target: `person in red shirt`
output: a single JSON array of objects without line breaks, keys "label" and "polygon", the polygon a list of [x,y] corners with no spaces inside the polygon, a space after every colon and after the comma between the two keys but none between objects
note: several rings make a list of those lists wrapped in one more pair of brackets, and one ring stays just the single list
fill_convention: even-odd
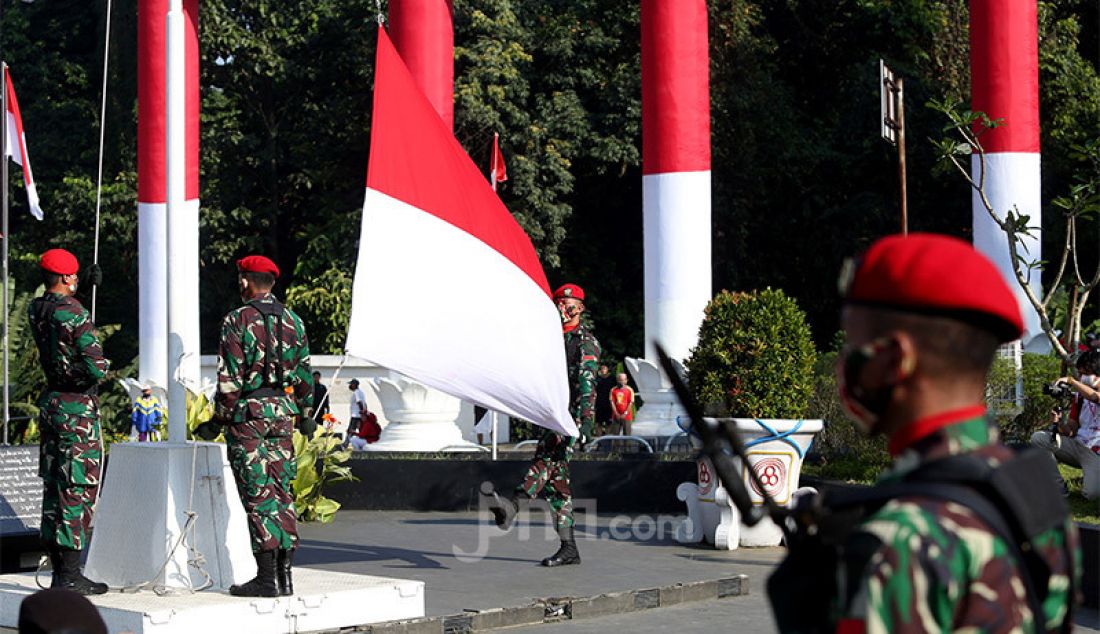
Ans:
[{"label": "person in red shirt", "polygon": [[635,392],[628,384],[627,374],[620,372],[617,376],[617,386],[610,391],[610,398],[612,413],[612,429],[617,429],[617,433],[624,435],[630,435],[634,412],[633,408],[635,396]]}]

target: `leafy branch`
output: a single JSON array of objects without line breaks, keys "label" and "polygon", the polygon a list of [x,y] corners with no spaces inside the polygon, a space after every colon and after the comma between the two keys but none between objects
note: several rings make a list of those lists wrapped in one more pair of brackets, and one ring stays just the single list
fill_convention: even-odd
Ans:
[{"label": "leafy branch", "polygon": [[[1100,212],[1100,141],[1095,140],[1082,145],[1075,145],[1072,158],[1092,165],[1066,195],[1053,200],[1051,205],[1060,210],[1067,224],[1061,252],[1048,293],[1040,297],[1031,286],[1032,275],[1041,271],[1049,262],[1028,257],[1027,240],[1037,240],[1040,226],[1032,226],[1030,216],[1022,213],[1016,205],[1006,210],[997,210],[986,193],[987,162],[986,151],[981,142],[983,135],[1003,124],[1003,120],[991,118],[983,112],[971,111],[957,102],[932,100],[927,106],[945,116],[948,122],[943,128],[944,138],[932,140],[942,161],[954,168],[972,188],[989,216],[1006,236],[1014,275],[1021,289],[1038,315],[1042,329],[1058,356],[1068,363],[1080,337],[1081,317],[1090,294],[1100,283],[1100,266],[1090,275],[1083,274],[1078,257],[1078,221],[1095,220]],[[1060,339],[1051,318],[1053,299],[1066,278],[1073,291],[1069,294],[1065,343]]]}]

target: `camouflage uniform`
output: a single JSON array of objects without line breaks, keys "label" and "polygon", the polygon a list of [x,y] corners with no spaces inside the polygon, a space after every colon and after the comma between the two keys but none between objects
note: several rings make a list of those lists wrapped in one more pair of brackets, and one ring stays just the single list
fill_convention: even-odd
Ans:
[{"label": "camouflage uniform", "polygon": [[292,441],[294,425],[312,396],[312,381],[307,337],[303,323],[297,315],[284,307],[281,318],[276,314],[264,315],[263,311],[277,311],[279,305],[271,293],[263,293],[225,316],[222,324],[218,363],[218,390],[215,400],[218,418],[224,423],[228,453],[240,496],[248,517],[253,552],[294,549],[298,538],[291,486],[297,468]]},{"label": "camouflage uniform", "polygon": [[[870,538],[877,547],[865,565],[845,561],[838,575],[842,595],[850,597],[841,608],[840,631],[862,631],[857,624],[864,622],[867,633],[967,631],[984,632],[1039,632],[1029,605],[1017,560],[1008,553],[1007,544],[968,508],[952,502],[928,497],[905,497],[889,501],[866,521],[848,543]],[[880,479],[879,486],[898,482],[927,462],[968,452],[996,466],[1013,455],[1000,441],[998,429],[981,416],[950,425],[917,442],[898,457],[893,468]],[[1043,603],[1042,621],[1051,630],[1070,617],[1070,570],[1080,570],[1080,553],[1073,521],[1067,520],[1063,527],[1048,531],[1034,542],[1051,571],[1049,593]],[[846,579],[856,579],[854,586],[845,593]],[[1070,562],[1070,551],[1078,561]]]},{"label": "camouflage uniform", "polygon": [[47,380],[47,388],[38,401],[41,440],[39,475],[44,481],[40,534],[43,543],[71,550],[83,550],[91,521],[94,501],[99,484],[103,451],[97,420],[99,415],[96,385],[105,377],[109,364],[97,339],[89,313],[75,297],[52,293],[33,300],[28,312],[32,332],[38,348],[41,365]]},{"label": "camouflage uniform", "polygon": [[[572,453],[575,439],[546,430],[540,440],[535,453],[535,458],[517,492],[532,498],[543,492],[555,516],[556,528],[572,527],[574,523],[570,484],[569,459]],[[570,392],[570,412],[579,429],[590,435],[595,421],[596,375],[601,350],[598,341],[582,323],[574,329],[564,334]]]}]

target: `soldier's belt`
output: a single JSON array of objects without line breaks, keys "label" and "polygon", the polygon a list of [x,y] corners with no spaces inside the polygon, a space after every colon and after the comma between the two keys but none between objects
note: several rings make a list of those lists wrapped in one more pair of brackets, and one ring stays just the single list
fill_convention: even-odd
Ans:
[{"label": "soldier's belt", "polygon": [[51,392],[55,392],[73,394],[78,394],[90,396],[98,396],[98,385],[86,386],[81,386],[70,384],[63,384],[61,385],[48,385],[47,390]]},{"label": "soldier's belt", "polygon": [[258,398],[279,397],[286,396],[286,392],[282,388],[266,387],[262,387],[254,390],[242,392],[241,398]]}]

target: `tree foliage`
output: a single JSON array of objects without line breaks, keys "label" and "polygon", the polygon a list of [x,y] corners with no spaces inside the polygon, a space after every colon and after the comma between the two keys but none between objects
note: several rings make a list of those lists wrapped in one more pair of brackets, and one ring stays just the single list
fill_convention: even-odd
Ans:
[{"label": "tree foliage", "polygon": [[[956,177],[935,169],[936,148],[925,140],[942,128],[940,115],[920,106],[931,99],[969,100],[966,2],[962,0],[708,0],[710,21],[715,289],[782,288],[806,308],[819,343],[837,328],[835,277],[843,258],[898,227],[894,153],[878,139],[877,59],[884,58],[906,79],[910,139],[909,178],[911,228],[969,236],[971,194]],[[347,317],[340,295],[353,274],[369,142],[376,21],[374,0],[202,0],[200,22],[202,69],[201,333],[204,351],[213,351],[220,316],[239,302],[232,280],[234,259],[254,249],[275,257],[286,274],[278,291],[296,298],[319,350],[338,350]],[[552,284],[573,280],[584,286],[607,353],[615,358],[642,353],[642,243],[639,2],[615,0],[455,0],[456,135],[477,163],[486,166],[493,131],[500,133],[511,179],[499,191],[544,258]],[[92,257],[100,76],[105,0],[54,0],[12,5],[4,12],[3,50],[18,90],[34,169],[48,220],[39,224],[26,214],[18,167],[11,171],[13,276],[18,280],[34,280],[35,255],[50,246],[68,246],[86,263]],[[120,368],[137,352],[136,161],[136,20],[133,3],[114,3],[101,257],[107,280],[99,299],[99,322],[122,324],[106,350]],[[1097,77],[1097,13],[1086,0],[1045,0],[1039,3],[1044,204],[1066,194],[1085,168],[1071,157],[1072,149],[1100,137],[1100,81]],[[1051,246],[1058,245],[1059,213],[1049,213]],[[1086,265],[1097,260],[1092,239],[1080,254]]]},{"label": "tree foliage", "polygon": [[780,290],[766,289],[755,293],[720,292],[708,305],[699,333],[699,341],[685,364],[689,384],[696,399],[710,410],[711,415],[757,418],[799,419],[804,416],[815,386],[814,369],[816,355],[805,313],[795,302]]}]

